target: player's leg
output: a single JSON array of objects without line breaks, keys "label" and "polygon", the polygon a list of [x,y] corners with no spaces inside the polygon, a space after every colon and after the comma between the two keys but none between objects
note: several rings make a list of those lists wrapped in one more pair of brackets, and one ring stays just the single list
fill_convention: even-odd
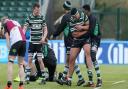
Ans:
[{"label": "player's leg", "polygon": [[24,77],[24,72],[23,63],[24,57],[20,56],[18,56],[18,60],[19,72],[20,81],[19,85],[19,89],[23,89],[23,83],[24,79],[25,75]]},{"label": "player's leg", "polygon": [[35,47],[34,44],[30,43],[29,43],[28,56],[28,64],[25,70],[26,74],[25,80],[27,83],[28,84],[29,84],[30,74],[31,73],[32,61],[33,56]]},{"label": "player's leg", "polygon": [[[62,72],[62,77],[61,74],[59,74],[60,76],[58,77],[61,79],[65,81],[66,78],[68,73],[69,67],[69,61],[70,51],[70,47],[66,47],[66,61],[63,73]],[[61,78],[60,77],[61,76]]]},{"label": "player's leg", "polygon": [[56,64],[52,65],[54,64],[51,65],[51,64],[47,62],[47,66],[49,75],[48,80],[50,81],[54,81],[54,76],[56,68]]},{"label": "player's leg", "polygon": [[36,44],[37,57],[40,67],[41,73],[41,79],[42,77],[40,84],[46,84],[45,71],[44,62],[43,64],[42,55],[42,44],[38,44],[37,46]]},{"label": "player's leg", "polygon": [[[36,59],[34,59],[33,62],[31,69],[30,77],[29,81],[36,81],[38,78],[36,65],[35,63]],[[39,69],[40,71],[40,66]],[[36,62],[38,63],[38,61]],[[40,64],[36,64],[38,65]]]},{"label": "player's leg", "polygon": [[12,81],[13,69],[13,65],[15,57],[16,56],[8,56],[8,67],[7,74],[8,78],[7,76],[8,81],[7,79],[7,85],[5,89],[12,89]]},{"label": "player's leg", "polygon": [[[66,62],[65,67],[63,73],[64,74],[59,74],[59,78],[61,75],[62,79],[63,80],[65,81],[66,78],[69,70],[69,62],[70,52],[70,48],[72,47],[69,46],[67,47],[66,48]],[[77,86],[83,85],[82,84],[85,82],[83,77],[80,71],[80,69],[78,65],[76,64],[75,63],[74,69],[77,75],[79,80],[78,79]]]},{"label": "player's leg", "polygon": [[5,89],[12,89],[12,79],[13,71],[13,67],[14,59],[15,59],[17,55],[18,43],[18,42],[14,44],[13,44],[10,49],[8,57],[8,64],[7,77],[8,75],[7,79],[8,83],[7,81],[7,85]]},{"label": "player's leg", "polygon": [[71,47],[70,54],[69,67],[69,73],[68,78],[67,85],[71,86],[72,76],[74,71],[75,61],[77,57],[80,52],[81,48],[74,48],[76,47],[72,48]]},{"label": "player's leg", "polygon": [[88,84],[86,85],[87,87],[89,83],[89,86],[94,87],[93,77],[92,68],[93,64],[92,66],[91,54],[90,56],[91,53],[90,52],[91,46],[88,41],[86,44],[85,43],[83,47],[85,54],[85,58],[87,67],[87,71],[89,80]]},{"label": "player's leg", "polygon": [[[20,82],[19,71],[17,77],[12,80],[15,82]],[[25,69],[27,65],[27,64],[24,59],[23,64],[24,71],[25,73]]]},{"label": "player's leg", "polygon": [[22,41],[19,43],[18,55],[18,59],[19,71],[20,82],[19,85],[19,89],[24,89],[23,86],[24,76],[25,78],[24,73],[25,75],[24,70],[24,66],[23,68],[24,62],[24,58],[26,50],[26,42]]},{"label": "player's leg", "polygon": [[97,53],[100,42],[100,40],[96,40],[98,41],[95,40],[93,42],[92,40],[91,46],[92,44],[91,49],[91,56],[94,67],[96,72],[97,78],[97,82],[96,87],[100,87],[102,84],[101,74],[98,62],[96,59],[96,53]]},{"label": "player's leg", "polygon": [[41,77],[41,72],[38,60],[37,59],[37,55],[35,58],[35,64],[37,71],[37,76],[40,77]]},{"label": "player's leg", "polygon": [[77,86],[80,86],[85,83],[85,81],[82,75],[79,67],[78,64],[75,64],[74,69],[76,73],[76,76],[77,74],[79,81],[78,79]]},{"label": "player's leg", "polygon": [[49,76],[48,79],[49,81],[53,81],[56,80],[56,76],[55,75],[57,74],[55,74],[57,63],[56,62],[57,60],[54,52],[53,49],[52,49],[48,47],[48,51],[49,51],[47,55],[47,56],[44,57],[44,64],[48,69]]}]

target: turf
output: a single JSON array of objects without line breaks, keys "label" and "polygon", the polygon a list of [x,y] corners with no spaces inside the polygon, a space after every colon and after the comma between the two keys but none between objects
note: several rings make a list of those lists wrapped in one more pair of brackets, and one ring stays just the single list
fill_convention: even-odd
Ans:
[{"label": "turf", "polygon": [[[128,65],[101,65],[101,71],[103,80],[103,84],[102,88],[99,89],[128,89]],[[46,85],[39,85],[39,84],[35,82],[31,82],[29,85],[25,85],[25,89],[79,89],[77,88],[84,89],[95,89],[93,88],[86,88],[81,86],[77,87],[79,86],[76,86],[77,79],[78,80],[76,75],[74,74],[72,85],[71,87],[64,85],[63,86],[56,84],[58,83],[52,82],[47,82]],[[5,85],[6,85],[7,77],[7,65],[5,64],[0,64],[0,89],[4,89]],[[81,71],[86,81],[87,79],[88,81],[87,76],[86,69],[84,65],[82,64],[80,65],[79,65],[81,69]],[[16,77],[18,70],[18,66],[15,64],[13,68],[14,68],[14,73],[13,77]],[[57,72],[59,72],[63,70],[63,68],[64,64],[63,66],[62,64],[57,66]],[[18,89],[18,83],[16,82],[14,83],[13,81],[13,89]],[[96,77],[95,75],[94,78],[94,79],[96,83]],[[94,71],[94,76],[95,74],[95,73]]]}]

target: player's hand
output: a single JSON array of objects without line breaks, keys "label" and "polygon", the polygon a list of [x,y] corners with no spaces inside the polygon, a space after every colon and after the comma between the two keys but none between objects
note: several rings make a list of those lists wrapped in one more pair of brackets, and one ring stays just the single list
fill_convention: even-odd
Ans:
[{"label": "player's hand", "polygon": [[78,31],[83,29],[82,25],[76,25],[75,27]]},{"label": "player's hand", "polygon": [[40,41],[41,45],[42,44],[46,43],[45,39],[43,37]]}]

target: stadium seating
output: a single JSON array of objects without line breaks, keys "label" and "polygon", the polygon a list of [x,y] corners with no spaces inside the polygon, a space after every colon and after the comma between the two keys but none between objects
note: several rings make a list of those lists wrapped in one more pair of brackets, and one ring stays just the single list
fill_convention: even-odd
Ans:
[{"label": "stadium seating", "polygon": [[23,24],[28,14],[30,14],[32,10],[32,7],[33,3],[37,2],[37,0],[0,0],[0,10],[1,14],[0,12],[0,18],[4,16],[8,16],[10,18],[18,21],[22,24]]}]

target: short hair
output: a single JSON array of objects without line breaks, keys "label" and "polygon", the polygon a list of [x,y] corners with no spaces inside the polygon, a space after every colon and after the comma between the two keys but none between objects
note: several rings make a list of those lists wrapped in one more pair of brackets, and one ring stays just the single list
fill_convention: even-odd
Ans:
[{"label": "short hair", "polygon": [[1,18],[1,22],[4,23],[5,20],[10,18],[7,17],[9,16],[5,16]]},{"label": "short hair", "polygon": [[65,1],[63,4],[63,8],[66,10],[71,10],[71,2],[69,1]]},{"label": "short hair", "polygon": [[77,8],[72,8],[71,11],[71,15],[76,15],[78,11]]},{"label": "short hair", "polygon": [[83,6],[83,8],[84,10],[91,11],[90,5],[86,4]]},{"label": "short hair", "polygon": [[35,9],[35,7],[40,8],[40,4],[38,3],[36,3],[33,5],[33,9]]}]

